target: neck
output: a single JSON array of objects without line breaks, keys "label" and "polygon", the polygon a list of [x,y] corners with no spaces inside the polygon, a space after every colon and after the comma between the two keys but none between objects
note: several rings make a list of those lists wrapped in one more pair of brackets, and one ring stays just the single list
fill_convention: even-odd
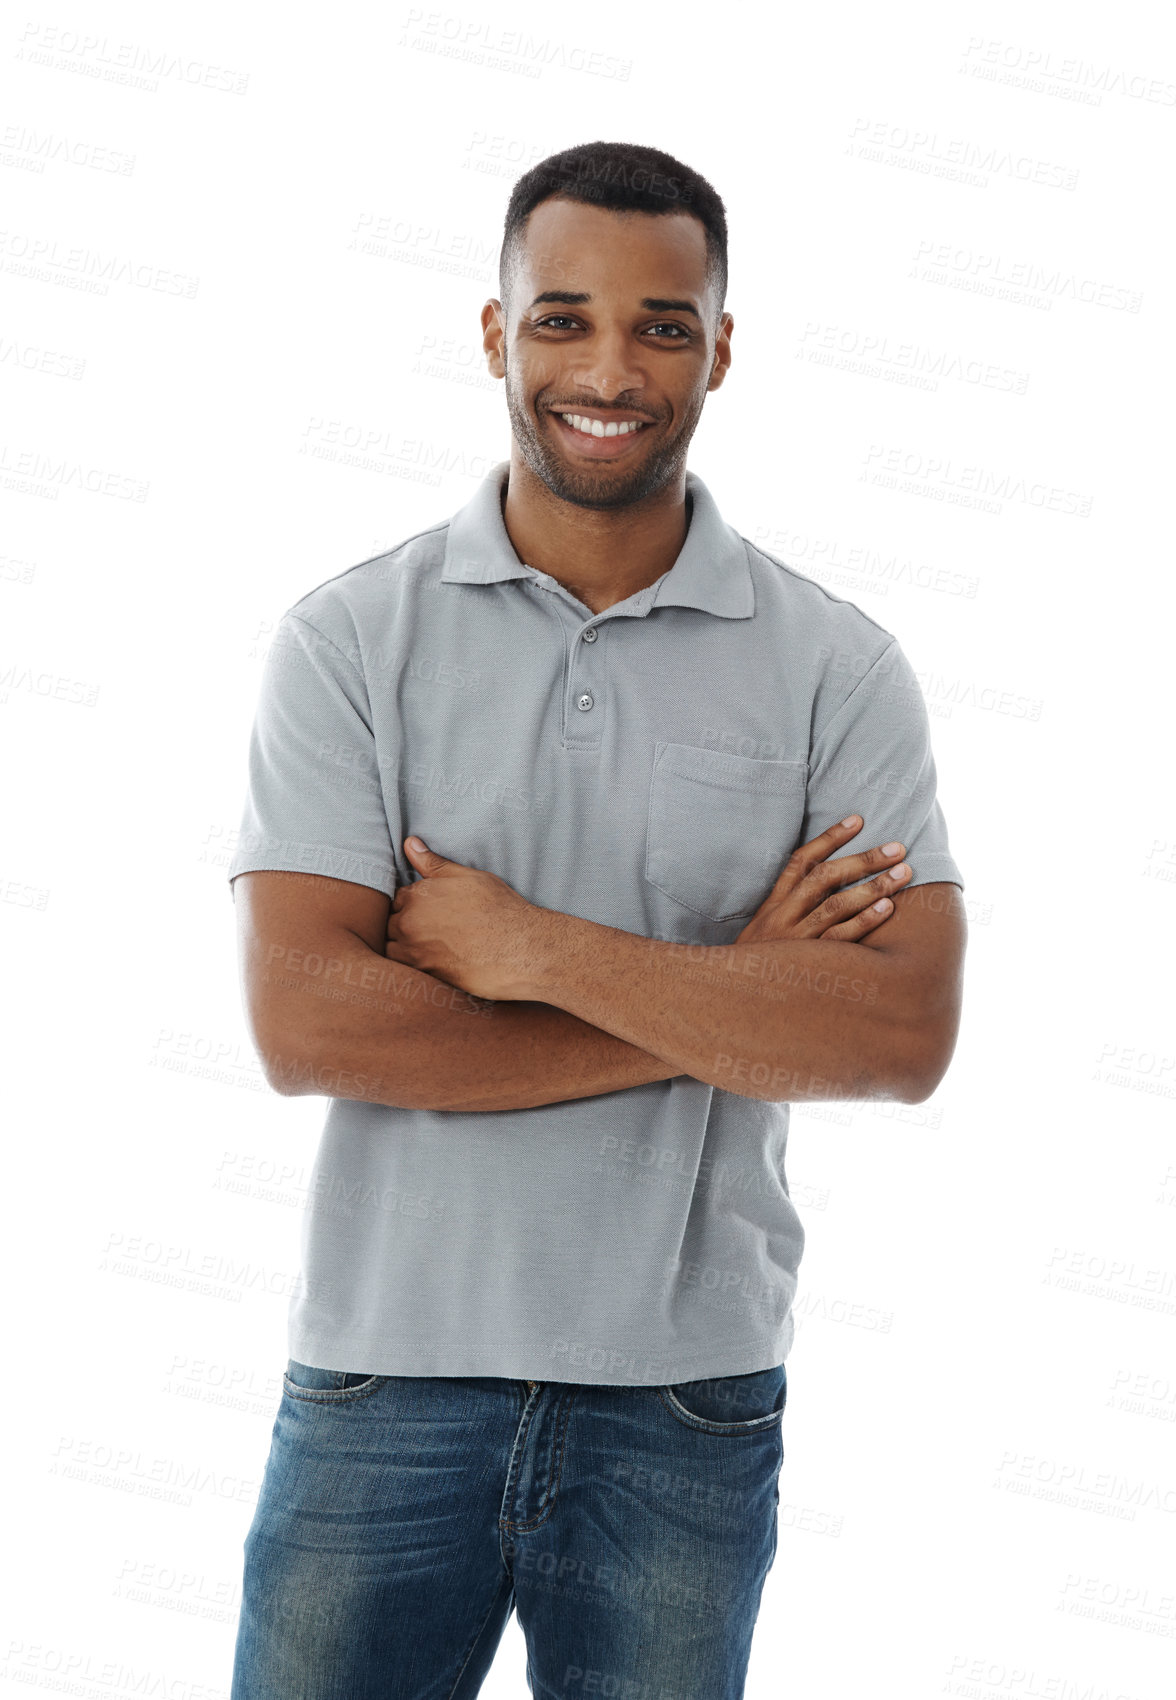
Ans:
[{"label": "neck", "polygon": [[594,613],[599,613],[652,584],[673,566],[688,534],[691,504],[685,490],[685,470],[661,490],[622,507],[611,509],[585,508],[554,496],[513,448],[502,510],[508,537],[521,561],[551,576]]}]

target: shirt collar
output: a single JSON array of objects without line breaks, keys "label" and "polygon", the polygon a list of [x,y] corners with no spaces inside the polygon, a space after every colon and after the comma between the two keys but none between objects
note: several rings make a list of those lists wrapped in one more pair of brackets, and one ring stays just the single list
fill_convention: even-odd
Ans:
[{"label": "shirt collar", "polygon": [[[686,539],[671,569],[658,582],[646,609],[669,605],[689,606],[730,618],[748,617],[754,613],[754,591],[745,542],[723,519],[704,481],[688,469],[685,476],[686,490],[693,503]],[[502,489],[511,465],[508,459],[493,466],[473,496],[448,522],[442,581],[488,584],[508,579],[546,576],[520,562],[508,535],[502,515]]]}]

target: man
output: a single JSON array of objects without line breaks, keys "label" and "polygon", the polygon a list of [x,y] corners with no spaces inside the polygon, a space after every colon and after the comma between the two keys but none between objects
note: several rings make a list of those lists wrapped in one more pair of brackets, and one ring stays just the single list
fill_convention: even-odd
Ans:
[{"label": "man", "polygon": [[852,604],[752,546],[727,524],[685,457],[707,393],[720,387],[731,360],[724,205],[706,180],[658,149],[595,142],[546,159],[516,183],[506,215],[500,290],[481,313],[489,371],[505,380],[512,450],[459,513],[311,590],[285,614],[267,664],[250,752],[250,790],[232,869],[251,1031],[275,1091],[330,1098],[303,1228],[303,1283],[291,1302],[288,1366],[260,1500],[247,1540],[233,1698],[476,1695],[511,1610],[518,1607],[534,1694],[610,1693],[711,1700],[741,1696],[763,1583],[774,1557],[792,1300],[804,1236],[784,1175],[789,1101],[870,1097],[920,1103],[945,1074],[958,1028],[965,930],[918,683],[895,638]]}]

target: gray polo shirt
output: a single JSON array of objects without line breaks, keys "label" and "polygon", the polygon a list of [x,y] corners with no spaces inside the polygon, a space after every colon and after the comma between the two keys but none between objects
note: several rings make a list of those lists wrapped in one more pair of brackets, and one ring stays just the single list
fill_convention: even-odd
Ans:
[{"label": "gray polo shirt", "polygon": [[[689,532],[674,565],[652,585],[597,615],[549,575],[517,560],[499,506],[510,462],[500,462],[458,514],[319,584],[284,613],[267,657],[249,752],[248,795],[228,879],[248,870],[300,870],[364,884],[389,894],[416,877],[402,846],[411,831],[443,856],[494,872],[536,904],[648,937],[710,945],[733,942],[795,847],[853,811],[865,825],[841,854],[899,838],[918,884],[963,879],[949,851],[921,689],[895,637],[853,604],[756,547],[725,522],[701,478],[688,471]],[[302,1220],[302,1272],[289,1309],[289,1356],[325,1368],[402,1375],[488,1376],[639,1386],[758,1371],[787,1358],[804,1232],[784,1175],[790,1108],[682,1077],[591,1097],[492,1113],[415,1110],[331,1097]],[[478,1001],[449,994],[478,1021]]]}]

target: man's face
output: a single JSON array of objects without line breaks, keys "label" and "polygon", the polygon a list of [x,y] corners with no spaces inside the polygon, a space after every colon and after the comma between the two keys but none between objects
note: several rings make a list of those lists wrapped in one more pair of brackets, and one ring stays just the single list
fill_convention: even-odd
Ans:
[{"label": "man's face", "polygon": [[[559,498],[582,507],[605,509],[626,506],[665,487],[684,472],[687,449],[708,391],[718,387],[730,362],[731,315],[723,314],[717,339],[713,330],[715,302],[707,282],[704,226],[690,214],[617,213],[555,196],[534,208],[525,227],[525,250],[515,276],[508,324],[498,301],[488,302],[481,315],[492,374],[504,377],[508,410],[517,450],[533,473]],[[607,423],[638,417],[646,422],[635,432],[603,437],[586,435],[560,418],[567,413]],[[648,307],[647,300],[678,304]]]}]

